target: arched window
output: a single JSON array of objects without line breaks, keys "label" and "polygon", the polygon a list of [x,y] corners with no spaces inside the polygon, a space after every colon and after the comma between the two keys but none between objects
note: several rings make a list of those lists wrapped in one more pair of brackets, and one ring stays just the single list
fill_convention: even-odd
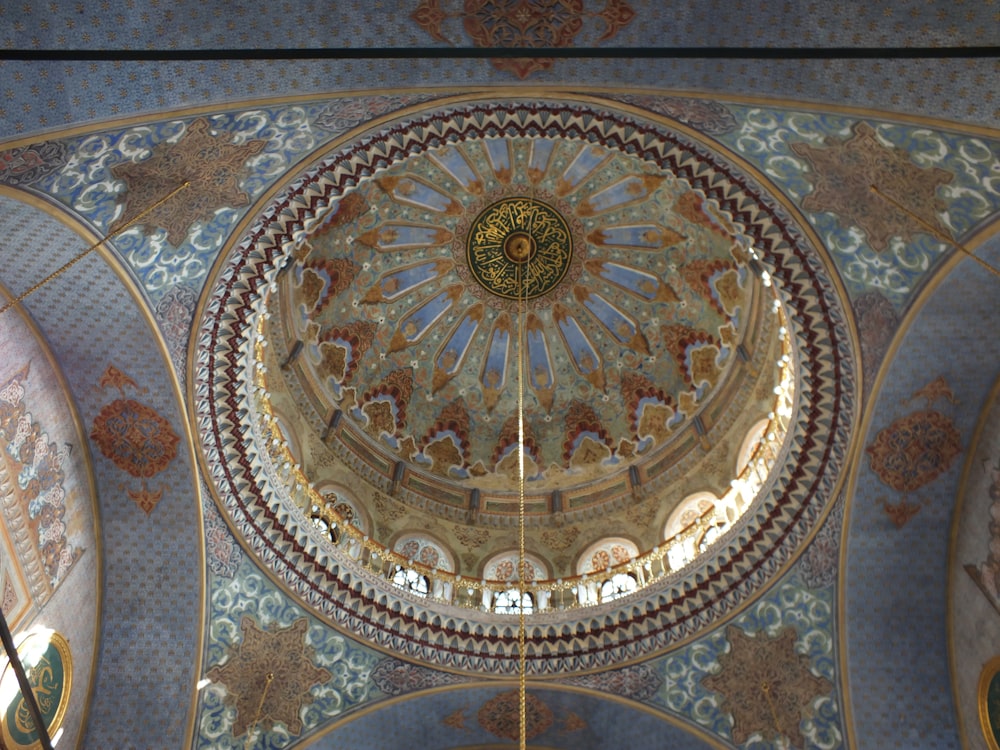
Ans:
[{"label": "arched window", "polygon": [[627,562],[639,556],[639,551],[637,545],[629,539],[609,537],[600,540],[586,548],[577,559],[576,568],[577,575],[599,573]]},{"label": "arched window", "polygon": [[523,606],[524,614],[531,614],[534,610],[534,599],[531,593],[526,591],[521,599],[521,605],[519,608],[518,601],[520,592],[517,588],[499,592],[494,599],[493,610],[499,614],[518,614]]},{"label": "arched window", "polygon": [[[313,503],[310,508],[309,516],[314,526],[322,531],[335,544],[340,544],[343,540],[344,532],[341,526],[347,523],[364,534],[368,532],[368,518],[360,509],[355,499],[342,489],[328,487],[320,490],[322,501]],[[349,553],[355,558],[360,553],[360,543],[352,536]]]},{"label": "arched window", "polygon": [[[483,579],[490,581],[515,581],[519,579],[516,573],[519,555],[518,551],[509,551],[495,556],[488,561],[484,568]],[[545,580],[548,576],[545,565],[538,559],[527,553],[525,557],[524,580],[528,582],[539,580]]]},{"label": "arched window", "polygon": [[451,552],[437,541],[422,534],[407,534],[398,538],[392,547],[393,551],[411,561],[419,563],[429,568],[450,572],[455,572],[454,558]]},{"label": "arched window", "polygon": [[[489,592],[484,592],[483,606],[497,613],[504,614],[518,613],[523,606],[525,613],[547,609],[549,601],[549,592],[540,592],[537,603],[531,592],[526,592],[519,605],[519,589],[515,586],[518,578],[516,574],[519,556],[518,551],[508,551],[495,556],[489,560],[484,568],[483,578],[488,581],[507,582],[514,585],[492,595],[492,601]],[[543,563],[538,558],[526,554],[524,562],[524,581],[527,583],[548,578],[548,573]]]},{"label": "arched window", "polygon": [[429,582],[426,576],[421,575],[415,570],[398,565],[396,565],[394,574],[391,580],[393,584],[412,593],[422,596],[427,596],[430,590]]},{"label": "arched window", "polygon": [[603,583],[601,589],[601,602],[608,601],[618,598],[634,591],[638,588],[638,582],[634,574],[630,573],[617,573]]},{"label": "arched window", "polygon": [[705,552],[711,545],[714,541],[721,537],[723,529],[720,525],[714,525],[709,527],[698,542],[698,552],[701,553]]},{"label": "arched window", "polygon": [[672,511],[664,527],[663,538],[669,540],[693,524],[702,516],[714,508],[718,500],[716,496],[708,492],[699,492],[688,496]]},{"label": "arched window", "polygon": [[272,440],[278,440],[286,446],[294,463],[299,464],[301,455],[296,434],[289,426],[289,421],[285,419],[283,415],[276,413],[274,415],[275,430],[272,431]]},{"label": "arched window", "polygon": [[691,528],[698,524],[702,524],[701,528],[705,528],[704,524],[712,523],[719,500],[716,496],[708,492],[700,492],[687,496],[671,513],[664,528],[663,537],[669,544],[667,548],[667,560],[671,569],[676,570],[682,568],[700,553],[698,544],[706,532]]}]

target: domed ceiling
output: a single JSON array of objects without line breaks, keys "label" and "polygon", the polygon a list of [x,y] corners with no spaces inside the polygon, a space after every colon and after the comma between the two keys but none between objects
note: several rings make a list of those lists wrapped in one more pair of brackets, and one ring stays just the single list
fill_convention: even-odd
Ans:
[{"label": "domed ceiling", "polygon": [[[230,254],[202,323],[196,385],[203,444],[225,507],[249,548],[316,612],[387,647],[426,648],[421,655],[448,667],[512,669],[513,625],[490,602],[489,582],[515,575],[496,562],[517,552],[519,414],[523,413],[526,543],[537,600],[529,651],[576,650],[573,669],[641,653],[685,636],[687,620],[721,615],[763,579],[742,566],[748,549],[767,549],[754,565],[773,574],[820,514],[832,487],[854,413],[840,386],[793,394],[792,372],[834,384],[850,383],[850,353],[834,332],[840,303],[815,264],[805,264],[803,235],[755,180],[704,143],[634,109],[594,109],[589,102],[473,101],[427,111],[345,140],[290,185]],[[711,498],[691,555],[672,557],[667,530],[684,500],[699,495]],[[587,596],[576,574],[611,572],[615,562],[641,585],[663,577],[666,584],[619,599]],[[584,606],[601,630],[622,631],[615,640],[575,632],[562,623],[580,620]],[[407,565],[426,581],[423,590],[393,577]],[[533,670],[565,668],[558,658],[536,659]],[[671,590],[681,568],[699,584]],[[710,546],[704,532],[714,525],[727,542]],[[444,638],[458,642],[440,653],[428,646]],[[755,483],[740,484],[754,459]],[[492,626],[488,648],[478,640]]]}]

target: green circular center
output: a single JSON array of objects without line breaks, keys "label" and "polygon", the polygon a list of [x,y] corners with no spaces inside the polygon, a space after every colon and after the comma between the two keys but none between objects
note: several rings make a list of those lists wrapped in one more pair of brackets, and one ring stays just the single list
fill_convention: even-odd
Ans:
[{"label": "green circular center", "polygon": [[564,278],[572,259],[572,238],[568,225],[559,212],[544,202],[529,197],[511,197],[495,202],[480,212],[470,227],[467,243],[467,260],[473,275],[482,286],[493,294],[510,299],[531,299],[548,293]]}]

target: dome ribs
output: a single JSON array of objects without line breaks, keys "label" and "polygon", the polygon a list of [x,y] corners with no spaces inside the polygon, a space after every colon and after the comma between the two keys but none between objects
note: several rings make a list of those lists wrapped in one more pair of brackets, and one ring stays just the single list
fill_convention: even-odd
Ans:
[{"label": "dome ribs", "polygon": [[485,316],[485,306],[481,303],[477,303],[466,310],[460,321],[455,325],[439,348],[434,358],[432,381],[432,395],[436,393],[461,371],[481,327]]}]

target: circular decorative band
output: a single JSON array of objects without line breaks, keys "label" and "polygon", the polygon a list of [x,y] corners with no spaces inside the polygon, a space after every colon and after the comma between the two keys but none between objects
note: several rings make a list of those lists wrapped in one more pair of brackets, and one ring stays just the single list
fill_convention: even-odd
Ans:
[{"label": "circular decorative band", "polygon": [[508,197],[487,206],[470,225],[467,243],[467,260],[471,273],[478,283],[491,293],[509,299],[532,299],[546,294],[554,289],[564,277],[571,264],[573,252],[571,232],[564,218],[548,204],[530,197]]},{"label": "circular decorative band", "polygon": [[[517,618],[446,607],[407,594],[340,555],[276,500],[282,494],[270,481],[260,457],[267,452],[247,417],[255,403],[246,373],[255,364],[251,343],[262,305],[262,289],[273,281],[284,256],[331,211],[353,185],[413,154],[465,140],[505,134],[518,137],[557,137],[624,150],[683,181],[750,240],[780,290],[794,353],[798,400],[786,442],[787,451],[745,517],[717,546],[659,584],[598,607],[533,616],[527,622],[526,660],[528,672],[539,675],[602,668],[641,658],[688,639],[753,599],[781,572],[833,502],[856,425],[855,370],[843,304],[822,263],[778,201],[706,144],[693,141],[659,124],[617,111],[610,100],[597,109],[590,102],[491,101],[442,107],[370,134],[319,162],[267,208],[245,238],[231,250],[207,288],[190,388],[199,435],[221,508],[250,554],[316,615],[378,647],[446,669],[513,675],[519,670]],[[506,257],[514,263],[532,248],[512,244]]]}]

